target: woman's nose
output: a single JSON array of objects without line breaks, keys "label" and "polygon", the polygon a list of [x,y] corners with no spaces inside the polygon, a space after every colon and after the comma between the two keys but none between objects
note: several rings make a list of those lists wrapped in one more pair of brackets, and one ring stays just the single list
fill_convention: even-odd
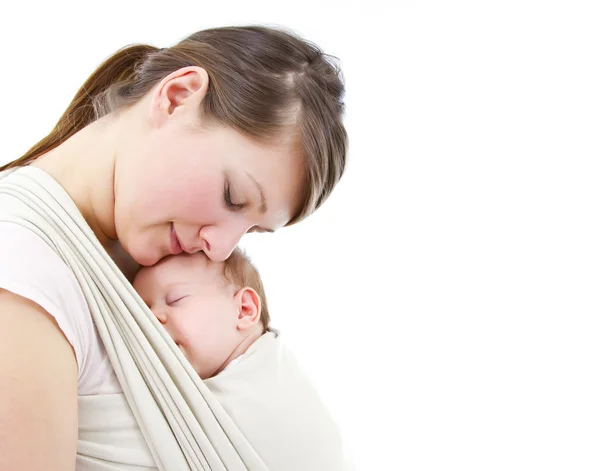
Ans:
[{"label": "woman's nose", "polygon": [[247,231],[249,228],[245,226],[241,227],[234,227],[230,226],[225,228],[220,229],[212,227],[205,227],[201,232],[201,236],[206,242],[204,250],[205,253],[212,261],[219,262],[226,260],[236,247],[242,237]]}]

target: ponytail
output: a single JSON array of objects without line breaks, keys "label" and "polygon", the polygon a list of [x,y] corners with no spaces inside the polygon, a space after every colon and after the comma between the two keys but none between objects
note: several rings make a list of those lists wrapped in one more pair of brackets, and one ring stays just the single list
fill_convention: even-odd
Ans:
[{"label": "ponytail", "polygon": [[19,159],[3,166],[0,170],[26,165],[45,153],[55,148],[88,125],[108,114],[135,105],[169,74],[184,67],[193,66],[204,68],[209,75],[209,89],[198,109],[199,116],[207,123],[226,126],[258,141],[266,141],[285,135],[297,136],[295,144],[297,152],[304,157],[304,186],[301,207],[288,224],[296,223],[315,211],[329,196],[340,179],[346,167],[347,134],[342,121],[344,110],[344,84],[338,61],[313,44],[287,31],[259,26],[215,28],[196,32],[173,46],[162,49],[145,45],[132,45],[116,52],[95,71],[81,88],[50,134],[30,149]]}]

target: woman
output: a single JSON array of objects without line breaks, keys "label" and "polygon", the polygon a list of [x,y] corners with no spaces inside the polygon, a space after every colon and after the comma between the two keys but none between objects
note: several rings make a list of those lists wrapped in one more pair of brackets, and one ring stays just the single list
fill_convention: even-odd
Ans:
[{"label": "woman", "polygon": [[[20,158],[0,170],[31,166],[45,172],[64,188],[97,238],[130,280],[139,265],[150,266],[169,254],[203,251],[215,262],[226,259],[246,231],[268,232],[298,222],[316,210],[329,195],[345,170],[346,134],[341,121],[343,87],[338,71],[319,49],[286,32],[261,27],[223,28],[201,31],[166,49],[137,45],[120,50],[101,65],[84,84],[51,134]],[[0,469],[74,470],[78,431],[77,397],[121,390],[75,278],[43,241],[20,226],[0,222],[0,431]]]}]

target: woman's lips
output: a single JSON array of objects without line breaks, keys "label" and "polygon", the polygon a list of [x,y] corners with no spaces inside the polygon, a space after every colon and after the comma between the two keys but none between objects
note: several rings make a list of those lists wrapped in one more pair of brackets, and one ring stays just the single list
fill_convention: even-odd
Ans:
[{"label": "woman's lips", "polygon": [[181,244],[176,234],[173,223],[171,223],[170,236],[170,248],[171,252],[173,255],[177,255],[183,252],[183,249]]}]

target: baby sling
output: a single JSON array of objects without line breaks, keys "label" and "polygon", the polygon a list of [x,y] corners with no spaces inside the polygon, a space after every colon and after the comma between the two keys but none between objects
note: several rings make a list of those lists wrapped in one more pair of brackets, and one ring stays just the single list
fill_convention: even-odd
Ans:
[{"label": "baby sling", "polygon": [[345,459],[338,429],[307,378],[278,335],[270,332],[264,335],[252,345],[242,360],[211,379],[202,381],[104,249],[67,193],[49,174],[36,167],[25,167],[0,173],[0,221],[22,225],[37,234],[59,255],[77,279],[124,393],[79,397],[79,435],[77,461],[77,471],[141,470],[198,471],[217,470],[332,471],[349,469]]}]

